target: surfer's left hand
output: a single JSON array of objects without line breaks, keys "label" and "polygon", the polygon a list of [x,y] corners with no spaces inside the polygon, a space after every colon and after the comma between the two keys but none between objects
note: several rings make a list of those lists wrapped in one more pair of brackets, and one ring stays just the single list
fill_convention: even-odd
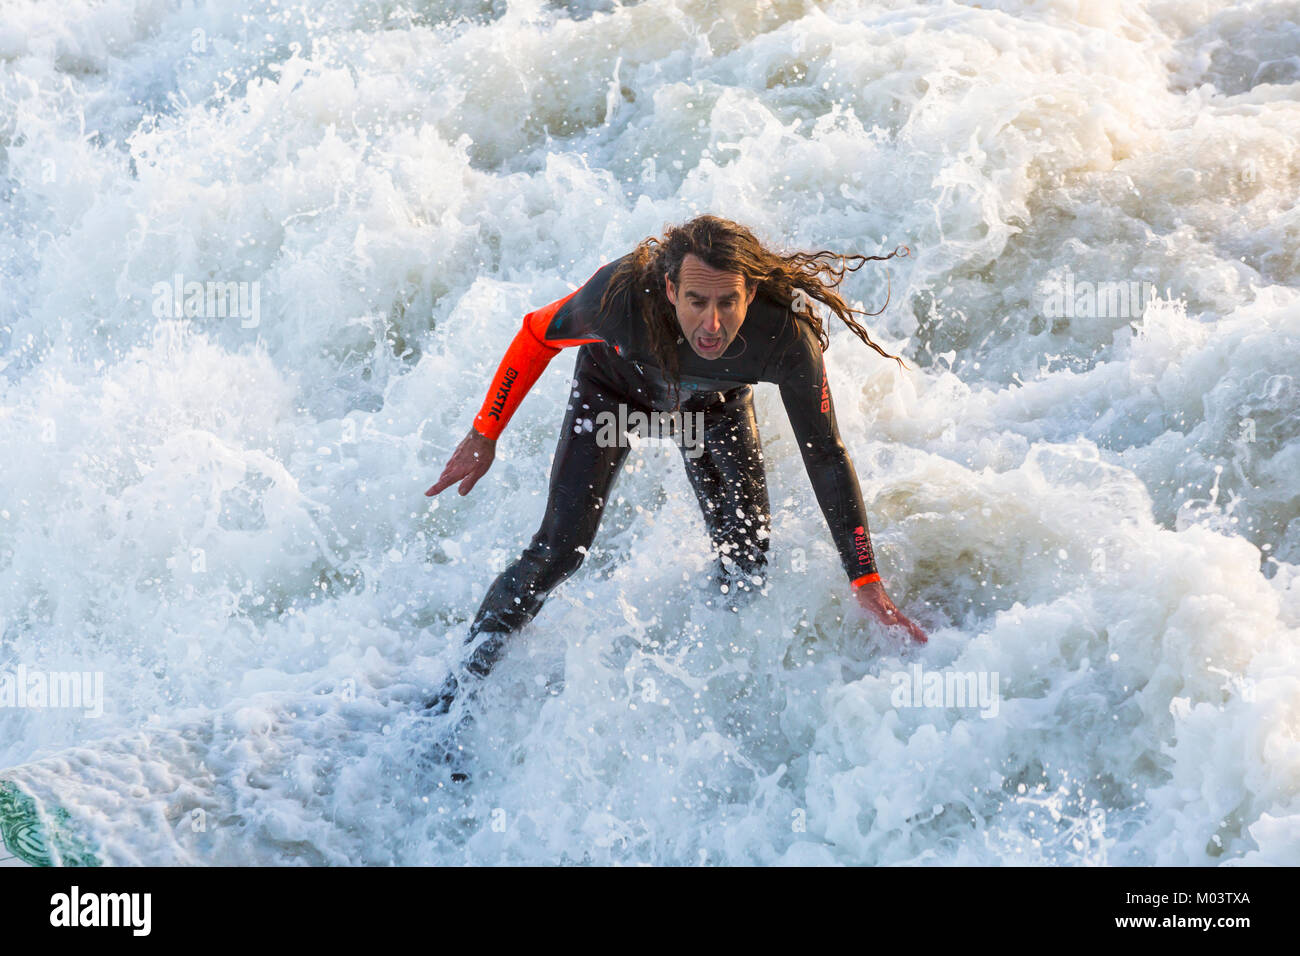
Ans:
[{"label": "surfer's left hand", "polygon": [[913,641],[920,643],[927,643],[928,639],[924,631],[901,612],[887,595],[880,581],[875,581],[862,585],[856,592],[857,600],[862,607],[883,624],[890,627],[899,626],[905,629]]}]

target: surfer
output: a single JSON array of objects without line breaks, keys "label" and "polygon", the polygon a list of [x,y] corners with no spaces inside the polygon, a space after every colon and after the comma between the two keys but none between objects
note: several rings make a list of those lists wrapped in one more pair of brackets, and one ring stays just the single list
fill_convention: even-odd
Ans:
[{"label": "surfer", "polygon": [[[881,356],[903,362],[874,343],[852,314],[873,314],[850,308],[836,290],[847,271],[895,256],[843,256],[827,251],[781,255],[764,247],[747,227],[705,214],[640,242],[633,251],[601,267],[581,288],[527,315],[507,350],[473,424],[426,495],[434,496],[459,481],[459,495],[468,494],[493,464],[497,439],[544,368],[564,347],[578,347],[571,392],[552,466],[545,516],[527,548],[492,583],[470,627],[467,643],[478,641],[463,668],[483,678],[503,653],[507,638],[538,614],[548,593],[581,566],[629,448],[626,440],[594,425],[672,411],[684,416],[703,412],[702,448],[682,444],[683,460],[718,558],[714,582],[730,603],[760,586],[766,563],[770,522],[768,494],[752,397],[756,382],[777,383],[808,473],[857,602],[881,624],[901,627],[915,642],[926,642],[926,634],[900,611],[886,593],[875,560],[857,475],[838,432],[822,355],[830,342],[812,302],[819,302]],[[457,692],[453,676],[432,705],[447,708]]]}]

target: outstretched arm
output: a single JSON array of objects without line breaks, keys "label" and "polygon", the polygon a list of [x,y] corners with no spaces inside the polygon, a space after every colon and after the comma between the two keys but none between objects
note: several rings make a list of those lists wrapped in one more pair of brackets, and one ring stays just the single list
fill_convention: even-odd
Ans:
[{"label": "outstretched arm", "polygon": [[914,640],[924,643],[928,639],[922,630],[899,611],[885,592],[876,564],[860,487],[853,465],[838,432],[821,347],[812,331],[801,321],[794,343],[774,356],[787,371],[778,377],[782,398],[814,490],[859,604],[883,624],[904,627]]},{"label": "outstretched arm", "polygon": [[495,453],[495,443],[525,396],[553,358],[566,346],[602,341],[594,332],[599,295],[597,280],[609,267],[603,267],[583,287],[525,316],[521,327],[509,345],[472,427],[453,453],[437,482],[424,493],[432,497],[459,480],[459,494],[466,495],[491,466]]}]

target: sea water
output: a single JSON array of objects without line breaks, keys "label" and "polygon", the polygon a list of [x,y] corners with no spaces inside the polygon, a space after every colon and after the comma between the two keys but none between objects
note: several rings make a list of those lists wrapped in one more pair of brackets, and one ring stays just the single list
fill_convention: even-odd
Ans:
[{"label": "sea water", "polygon": [[[1300,5],[1288,2],[794,2],[172,2],[165,0],[0,1],[0,672],[101,675],[101,715],[73,706],[0,706],[0,770],[52,813],[60,807],[106,863],[1300,864],[1300,389]],[[557,355],[498,443],[496,464],[469,496],[423,497],[465,432],[524,313],[566,294],[647,235],[703,211],[741,220],[776,248],[912,254],[851,273],[844,288],[874,338],[910,367],[879,357],[831,318],[828,377],[843,439],[858,470],[886,591],[932,638],[909,649],[857,610],[774,385],[755,389],[773,511],[767,592],[734,612],[704,605],[710,547],[676,447],[646,443],[632,450],[586,562],[509,647],[460,738],[472,778],[449,784],[423,702],[452,666],[484,589],[537,530],[576,353]]]}]

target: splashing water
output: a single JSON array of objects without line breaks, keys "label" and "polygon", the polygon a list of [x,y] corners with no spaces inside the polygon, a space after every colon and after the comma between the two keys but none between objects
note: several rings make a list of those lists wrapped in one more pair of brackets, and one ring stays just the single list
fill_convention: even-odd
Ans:
[{"label": "splashing water", "polygon": [[[1300,399],[1293,359],[1300,349],[1300,9],[1294,2],[745,3],[740,1],[185,3],[162,0],[2,0],[0,31],[0,671],[102,673],[105,711],[0,706],[0,775],[112,863],[1300,863]],[[496,466],[470,496],[422,497],[466,429],[524,312],[557,298],[665,224],[707,211],[743,221],[775,245],[874,254],[906,242],[914,257],[852,275],[845,292],[873,311],[894,290],[872,336],[915,367],[905,372],[836,328],[827,360],[841,428],[861,479],[886,587],[932,638],[912,652],[867,625],[854,607],[774,386],[755,389],[774,511],[768,594],[736,613],[705,607],[695,582],[712,560],[696,502],[672,448],[634,449],[587,562],[550,600],[494,673],[461,740],[472,779],[449,786],[422,699],[446,674],[484,589],[538,527],[573,351],[558,356],[501,439]],[[996,708],[925,701],[917,674],[995,679]]]}]

